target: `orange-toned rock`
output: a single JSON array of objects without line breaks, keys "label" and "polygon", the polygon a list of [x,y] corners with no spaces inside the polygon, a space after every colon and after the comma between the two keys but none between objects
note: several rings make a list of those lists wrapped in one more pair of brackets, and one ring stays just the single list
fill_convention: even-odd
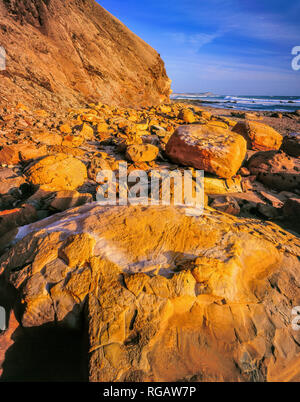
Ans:
[{"label": "orange-toned rock", "polygon": [[233,217],[208,208],[202,216],[187,216],[185,208],[163,207],[100,207],[96,202],[46,219],[21,229],[16,237],[19,241],[0,258],[0,272],[4,272],[4,278],[17,288],[24,307],[19,318],[25,327],[34,327],[49,322],[73,328],[79,325],[83,316],[88,327],[89,343],[89,377],[91,381],[175,381],[192,378],[204,381],[290,381],[299,378],[300,334],[291,328],[291,306],[300,305],[299,275],[300,269],[300,243],[297,238],[271,223]]},{"label": "orange-toned rock", "polygon": [[240,208],[238,203],[235,198],[228,196],[222,196],[214,199],[215,200],[209,205],[217,210],[233,215],[237,216],[240,212]]},{"label": "orange-toned rock", "polygon": [[101,157],[93,157],[89,165],[88,170],[88,177],[93,180],[96,181],[97,181],[97,177],[98,173],[104,170],[114,170],[108,160],[105,159]]},{"label": "orange-toned rock", "polygon": [[68,134],[72,133],[72,129],[69,124],[65,123],[67,124],[64,124],[59,127],[60,131],[64,134]]},{"label": "orange-toned rock", "polygon": [[209,120],[211,121],[207,121],[206,125],[209,126],[216,127],[220,127],[226,129],[230,128],[229,127],[226,123],[221,121],[215,120]]},{"label": "orange-toned rock", "polygon": [[42,132],[38,133],[34,133],[32,136],[32,140],[38,143],[41,143],[47,145],[61,145],[62,141],[62,136],[58,134],[54,133]]},{"label": "orange-toned rock", "polygon": [[136,162],[149,162],[155,160],[158,155],[159,151],[159,150],[156,146],[149,144],[145,145],[131,145],[127,147],[126,153],[126,157],[127,157],[129,161]]},{"label": "orange-toned rock", "polygon": [[257,150],[261,151],[278,150],[281,146],[283,138],[278,132],[271,127],[265,124],[259,122],[253,121],[246,121],[244,122],[240,122],[234,127],[232,131],[237,133],[243,136],[247,140],[247,144],[249,149]]},{"label": "orange-toned rock", "polygon": [[210,112],[201,110],[196,112],[200,117],[201,117],[206,120],[210,120],[212,116],[212,114]]},{"label": "orange-toned rock", "polygon": [[20,186],[25,183],[25,178],[21,175],[17,175],[12,169],[6,168],[0,168],[0,193],[1,195],[6,194],[15,189],[19,189]]},{"label": "orange-toned rock", "polygon": [[60,211],[62,211],[79,206],[93,201],[93,198],[91,194],[82,194],[75,191],[67,190],[69,191],[65,190],[63,191],[59,191],[54,194],[53,198],[49,204],[49,208]]},{"label": "orange-toned rock", "polygon": [[26,172],[29,181],[34,185],[40,185],[43,189],[51,191],[64,190],[73,190],[82,185],[87,176],[87,171],[85,166],[82,162],[75,158],[64,154],[58,154],[46,157],[40,160],[31,166],[29,168]]},{"label": "orange-toned rock", "polygon": [[[13,30],[0,31],[0,43],[5,43],[6,52],[10,55],[10,75],[1,72],[0,91],[3,98],[15,103],[21,100],[35,109],[51,109],[68,108],[75,105],[100,101],[104,103],[127,106],[137,106],[158,105],[169,100],[171,82],[167,76],[164,64],[158,53],[102,7],[94,0],[63,1],[57,0],[19,0],[15,2],[0,0],[0,25],[8,27],[13,26]],[[18,83],[14,80],[18,75]],[[88,111],[81,113],[93,114]]]},{"label": "orange-toned rock", "polygon": [[88,124],[87,123],[83,123],[83,124],[80,131],[81,137],[82,135],[84,139],[92,139],[94,135],[94,131],[92,127]]},{"label": "orange-toned rock", "polygon": [[179,112],[178,117],[178,119],[182,120],[186,123],[193,123],[197,120],[196,119],[192,110],[188,109],[183,109]]},{"label": "orange-toned rock", "polygon": [[219,127],[203,125],[179,126],[166,144],[166,154],[173,162],[203,170],[207,172],[213,173],[223,178],[230,178],[236,174],[242,163],[246,154],[246,142],[243,137],[228,130]]},{"label": "orange-toned rock", "polygon": [[110,126],[106,123],[98,123],[97,126],[97,131],[99,134],[106,133],[108,131],[109,127]]},{"label": "orange-toned rock", "polygon": [[282,151],[268,151],[264,152],[257,152],[248,160],[248,168],[252,175],[256,175],[259,181],[260,181],[269,187],[281,190],[288,190],[292,191],[300,188],[300,159],[289,156]]},{"label": "orange-toned rock", "polygon": [[62,142],[62,146],[69,147],[76,147],[74,148],[81,146],[84,141],[84,137],[80,135],[67,135],[63,137]]},{"label": "orange-toned rock", "polygon": [[26,204],[19,208],[12,209],[10,210],[0,211],[0,237],[14,228],[28,224],[33,222],[37,219],[36,210],[32,205]]},{"label": "orange-toned rock", "polygon": [[0,152],[0,164],[13,165],[15,165],[19,163],[20,161],[19,151],[17,147],[15,146],[3,146]]},{"label": "orange-toned rock", "polygon": [[35,115],[43,118],[47,118],[49,115],[49,113],[44,110],[40,109],[42,110],[35,110],[34,113]]},{"label": "orange-toned rock", "polygon": [[47,155],[47,148],[45,145],[37,146],[33,144],[27,143],[29,144],[17,144],[6,146],[4,146],[0,152],[0,164],[15,165],[23,161],[27,161],[32,159],[36,159],[43,156]]},{"label": "orange-toned rock", "polygon": [[96,242],[94,238],[87,233],[83,233],[69,237],[65,245],[61,248],[59,252],[59,256],[63,259],[68,266],[72,268],[78,267],[82,267],[85,263],[89,261],[89,260],[93,254],[94,247]]},{"label": "orange-toned rock", "polygon": [[45,145],[40,144],[39,146],[36,146],[32,144],[19,144],[15,146],[19,149],[20,159],[22,161],[28,161],[40,158],[41,157],[46,156],[48,153],[47,146]]}]

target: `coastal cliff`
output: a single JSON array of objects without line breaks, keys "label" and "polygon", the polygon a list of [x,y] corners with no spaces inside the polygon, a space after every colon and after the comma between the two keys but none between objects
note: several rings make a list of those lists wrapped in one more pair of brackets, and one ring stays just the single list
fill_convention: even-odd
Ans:
[{"label": "coastal cliff", "polygon": [[0,72],[0,102],[18,103],[19,102],[49,109],[56,107],[62,108],[84,103],[98,101],[119,106],[137,106],[156,105],[168,100],[170,91],[170,81],[167,76],[164,64],[157,52],[93,0],[67,0],[63,2],[56,0],[0,0],[0,45],[4,47],[6,52],[6,70]]}]

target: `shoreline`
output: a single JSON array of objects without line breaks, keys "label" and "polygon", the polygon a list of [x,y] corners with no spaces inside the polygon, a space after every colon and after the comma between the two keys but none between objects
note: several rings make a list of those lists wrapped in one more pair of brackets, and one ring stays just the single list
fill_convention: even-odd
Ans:
[{"label": "shoreline", "polygon": [[[171,104],[176,104],[181,103],[191,107],[196,106],[200,107],[213,114],[222,117],[231,117],[229,118],[238,122],[246,119],[234,116],[233,115],[249,113],[254,114],[261,118],[256,121],[266,124],[270,126],[276,130],[281,134],[285,136],[290,133],[300,132],[300,114],[298,117],[295,113],[287,112],[278,112],[263,110],[259,111],[231,109],[225,108],[218,108],[214,107],[204,104],[200,101],[196,100],[179,100],[181,101],[171,99]],[[271,117],[274,115],[281,116],[279,117]]]}]

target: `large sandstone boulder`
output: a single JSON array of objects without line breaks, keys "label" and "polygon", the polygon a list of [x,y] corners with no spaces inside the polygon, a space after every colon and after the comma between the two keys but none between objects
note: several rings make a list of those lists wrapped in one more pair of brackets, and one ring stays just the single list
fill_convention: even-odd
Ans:
[{"label": "large sandstone boulder", "polygon": [[64,109],[70,106],[98,101],[109,104],[128,106],[135,106],[159,104],[169,99],[170,89],[170,81],[167,76],[164,64],[157,52],[127,28],[94,0],[22,0],[12,1],[0,0],[0,38],[0,44],[6,47],[6,71],[0,71],[0,92],[4,99],[12,103],[21,101],[26,104],[51,109],[60,107]]},{"label": "large sandstone boulder", "polygon": [[253,175],[257,175],[258,180],[270,187],[280,190],[294,190],[300,188],[300,159],[291,157],[280,151],[268,151],[266,152],[258,152],[251,157],[248,162],[248,168]]},{"label": "large sandstone boulder", "polygon": [[49,322],[72,327],[79,325],[82,314],[88,329],[89,345],[88,355],[91,381],[168,381],[187,380],[192,377],[197,381],[300,381],[300,331],[294,331],[291,324],[293,306],[300,305],[300,241],[274,224],[232,217],[208,208],[202,216],[188,216],[185,208],[159,207],[102,207],[93,203],[51,217],[20,229],[16,238],[17,243],[3,255],[0,261],[0,271],[5,279],[17,289],[20,295],[19,316],[24,327],[35,327]]},{"label": "large sandstone boulder", "polygon": [[230,178],[236,174],[242,163],[246,155],[246,142],[243,137],[230,131],[220,127],[203,125],[179,126],[166,144],[166,154],[173,162],[192,167],[212,173],[223,178]]},{"label": "large sandstone boulder", "polygon": [[278,150],[281,146],[283,138],[278,132],[271,127],[265,124],[259,122],[253,121],[246,121],[244,122],[238,122],[233,129],[233,131],[243,136],[247,141],[247,144],[249,149],[261,151]]},{"label": "large sandstone boulder", "polygon": [[63,154],[58,154],[56,155],[52,155],[44,158],[35,163],[27,169],[26,174],[30,182],[34,185],[38,185],[45,190],[51,191],[66,190],[74,190],[83,184],[87,176],[87,170],[84,164],[74,157]]}]

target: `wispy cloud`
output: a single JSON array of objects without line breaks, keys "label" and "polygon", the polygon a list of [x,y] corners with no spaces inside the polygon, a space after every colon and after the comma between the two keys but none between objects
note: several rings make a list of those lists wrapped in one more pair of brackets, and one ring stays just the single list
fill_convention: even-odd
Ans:
[{"label": "wispy cloud", "polygon": [[175,42],[182,45],[186,45],[196,49],[199,49],[205,45],[210,43],[214,41],[214,40],[222,35],[221,32],[211,33],[213,34],[203,33],[199,33],[190,35],[180,32],[178,33],[172,33],[168,34],[171,39]]},{"label": "wispy cloud", "polygon": [[179,46],[184,48],[187,53],[192,54],[190,53],[197,54],[200,50],[200,49],[209,44],[213,42],[218,38],[220,38],[223,34],[223,32],[219,31],[214,33],[203,33],[187,34],[182,32],[170,33],[167,34],[168,40],[170,40],[173,46]]}]

